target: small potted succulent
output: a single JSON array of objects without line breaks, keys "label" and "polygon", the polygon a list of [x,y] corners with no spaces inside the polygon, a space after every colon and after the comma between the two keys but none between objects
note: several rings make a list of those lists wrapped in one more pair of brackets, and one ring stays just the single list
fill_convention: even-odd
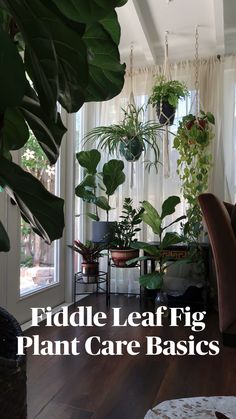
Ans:
[{"label": "small potted succulent", "polygon": [[144,107],[137,107],[132,104],[129,104],[126,110],[122,108],[123,114],[124,114],[123,119],[119,123],[108,126],[102,126],[92,129],[85,137],[86,141],[94,141],[98,140],[98,146],[112,155],[119,154],[125,158],[128,162],[135,162],[140,158],[143,152],[145,153],[150,147],[153,151],[154,157],[153,161],[145,161],[148,170],[152,165],[157,169],[159,162],[160,151],[158,142],[162,141],[160,135],[162,131],[162,126],[154,121],[149,120],[145,122],[145,112]]},{"label": "small potted succulent", "polygon": [[85,278],[84,282],[88,282],[92,277],[92,280],[98,275],[99,271],[99,263],[98,259],[102,256],[102,252],[104,249],[104,245],[96,243],[91,242],[93,241],[87,241],[84,245],[81,241],[75,240],[73,245],[69,245],[70,248],[81,255],[82,256],[81,269],[82,276]]},{"label": "small potted succulent", "polygon": [[[139,254],[139,249],[132,249],[132,244],[138,240],[135,237],[137,232],[141,230],[137,226],[142,222],[141,215],[144,210],[141,208],[135,210],[132,206],[132,198],[125,198],[123,206],[122,214],[120,217],[122,221],[117,222],[115,227],[114,234],[114,239],[111,244],[111,257],[115,266],[120,267],[127,267],[126,262],[131,259],[137,258]],[[135,266],[135,263],[130,265],[128,266]]]},{"label": "small potted succulent", "polygon": [[178,100],[184,98],[188,95],[188,91],[187,86],[183,83],[177,80],[167,80],[162,74],[156,78],[156,81],[152,89],[152,92],[150,97],[148,103],[155,107],[160,124],[165,125],[172,125],[174,121],[175,113],[176,109],[178,105]]}]

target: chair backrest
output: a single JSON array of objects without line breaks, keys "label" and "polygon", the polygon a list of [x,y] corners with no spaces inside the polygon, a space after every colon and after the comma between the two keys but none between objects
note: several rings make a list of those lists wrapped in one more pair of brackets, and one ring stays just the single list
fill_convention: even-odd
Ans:
[{"label": "chair backrest", "polygon": [[217,278],[219,317],[220,329],[222,333],[236,321],[236,238],[231,223],[229,208],[214,195],[210,193],[205,193],[198,197],[201,208],[206,224],[213,253],[215,263]]}]

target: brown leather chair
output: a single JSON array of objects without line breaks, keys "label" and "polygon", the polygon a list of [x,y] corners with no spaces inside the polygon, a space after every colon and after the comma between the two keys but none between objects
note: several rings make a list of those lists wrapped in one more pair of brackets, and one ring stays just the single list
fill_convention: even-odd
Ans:
[{"label": "brown leather chair", "polygon": [[206,224],[213,253],[216,270],[218,295],[219,319],[219,324],[223,339],[223,344],[231,346],[236,346],[236,234],[236,208],[234,205],[220,201],[216,196],[210,193],[204,193],[198,197],[201,208]]}]

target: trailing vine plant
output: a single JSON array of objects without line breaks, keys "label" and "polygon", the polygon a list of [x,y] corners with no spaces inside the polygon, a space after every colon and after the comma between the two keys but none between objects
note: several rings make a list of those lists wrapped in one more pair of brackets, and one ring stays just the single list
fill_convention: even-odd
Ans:
[{"label": "trailing vine plant", "polygon": [[206,113],[200,110],[200,118],[190,114],[184,117],[179,126],[174,142],[174,147],[179,153],[179,157],[177,161],[177,172],[180,178],[182,185],[182,189],[183,195],[187,203],[187,208],[186,213],[187,217],[187,221],[183,226],[183,232],[188,244],[193,246],[198,244],[203,230],[201,210],[198,201],[198,195],[206,191],[208,187],[209,172],[212,165],[212,156],[209,150],[209,145],[214,136],[212,127],[215,123],[214,117],[210,112]]}]

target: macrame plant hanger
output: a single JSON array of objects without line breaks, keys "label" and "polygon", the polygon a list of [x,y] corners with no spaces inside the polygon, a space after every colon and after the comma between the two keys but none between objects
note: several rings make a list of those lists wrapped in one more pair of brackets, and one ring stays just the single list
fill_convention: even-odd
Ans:
[{"label": "macrame plant hanger", "polygon": [[[134,46],[133,42],[131,42],[130,51],[130,81],[131,87],[129,101],[129,105],[134,105],[132,106],[136,107],[134,96],[133,87],[133,58]],[[134,164],[135,163],[131,162],[130,167],[130,186],[131,190],[133,188],[134,180]]]},{"label": "macrame plant hanger", "polygon": [[[195,76],[195,80],[194,84],[195,90],[195,94],[191,104],[190,111],[190,113],[194,112],[197,121],[200,115],[200,109],[203,109],[203,107],[200,100],[199,87],[199,27],[197,24],[196,28],[195,33],[195,54],[194,58]],[[193,111],[194,107],[195,104],[195,112]]]},{"label": "macrame plant hanger", "polygon": [[[169,147],[169,139],[168,126],[166,123],[165,127],[165,131],[163,137],[163,159],[164,177],[169,177],[170,175],[170,168]],[[168,36],[169,32],[167,30],[165,33],[165,49],[164,68],[163,73],[167,81],[169,81],[172,79],[171,76],[170,66],[169,61],[168,52]]]}]

